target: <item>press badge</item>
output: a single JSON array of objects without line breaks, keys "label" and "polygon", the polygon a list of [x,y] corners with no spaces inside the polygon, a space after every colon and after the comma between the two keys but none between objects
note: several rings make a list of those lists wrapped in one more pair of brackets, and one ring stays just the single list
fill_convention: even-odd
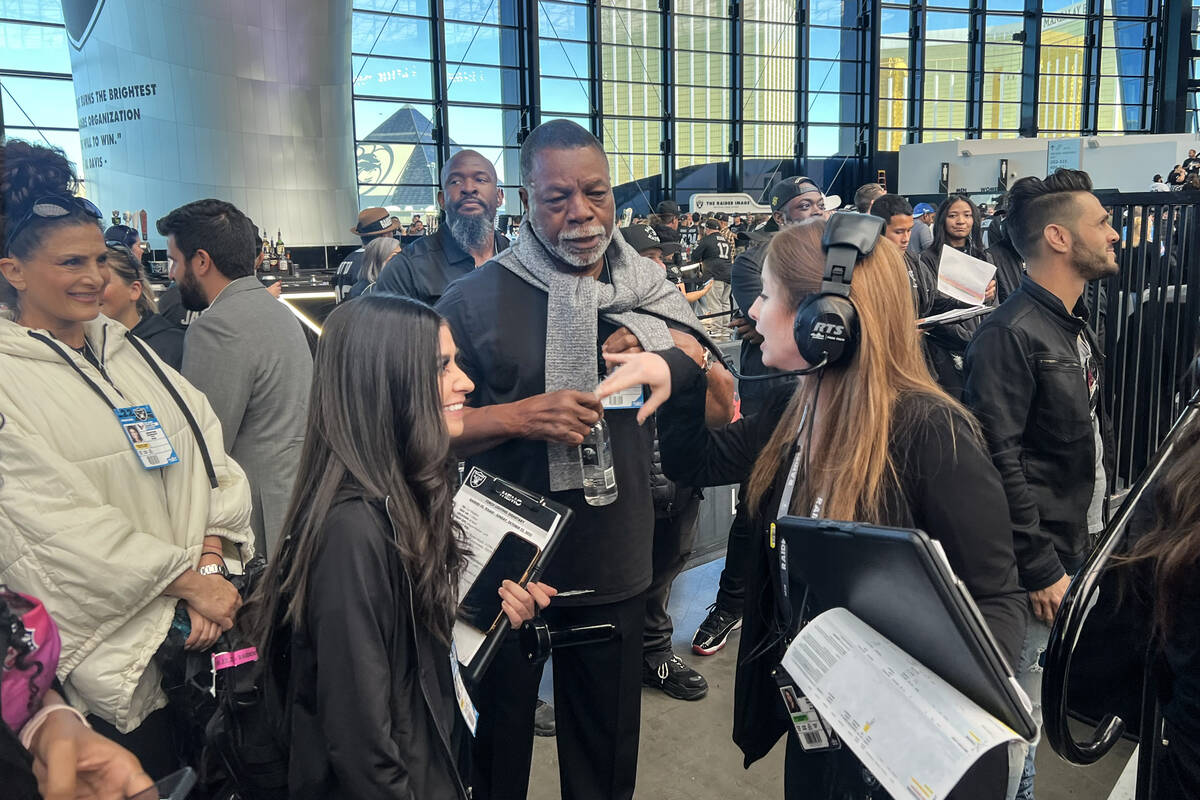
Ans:
[{"label": "press badge", "polygon": [[835,732],[821,717],[807,697],[796,687],[782,670],[777,670],[775,677],[789,718],[795,730],[799,742],[805,752],[820,752],[840,749],[841,743]]},{"label": "press badge", "polygon": [[458,706],[461,714],[472,736],[475,736],[479,715],[473,704],[461,675],[456,645],[451,642],[450,660],[453,682]]},{"label": "press badge", "polygon": [[606,397],[602,401],[602,405],[607,409],[619,410],[620,409],[637,409],[642,407],[644,403],[643,389],[639,386],[623,390]]},{"label": "press badge", "polygon": [[149,404],[131,407],[113,409],[130,444],[145,469],[159,469],[180,462],[178,457]]}]

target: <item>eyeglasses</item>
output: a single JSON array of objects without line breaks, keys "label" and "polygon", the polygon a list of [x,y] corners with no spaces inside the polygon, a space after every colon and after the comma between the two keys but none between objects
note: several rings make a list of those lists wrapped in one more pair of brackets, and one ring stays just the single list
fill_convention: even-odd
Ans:
[{"label": "eyeglasses", "polygon": [[103,219],[103,214],[97,206],[86,198],[69,195],[54,195],[41,198],[35,201],[29,212],[8,229],[5,241],[5,255],[10,255],[11,244],[34,219],[52,219],[67,216],[76,212],[82,212],[98,220]]}]

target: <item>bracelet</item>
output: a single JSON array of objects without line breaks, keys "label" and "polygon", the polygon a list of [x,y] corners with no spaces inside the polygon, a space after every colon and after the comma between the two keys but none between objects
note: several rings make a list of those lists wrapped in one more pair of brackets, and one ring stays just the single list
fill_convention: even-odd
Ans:
[{"label": "bracelet", "polygon": [[63,704],[56,704],[42,707],[22,728],[20,734],[20,740],[22,745],[26,750],[30,750],[34,737],[52,713],[60,710],[69,712],[77,717],[82,724],[89,729],[92,727],[81,712],[69,705]]}]

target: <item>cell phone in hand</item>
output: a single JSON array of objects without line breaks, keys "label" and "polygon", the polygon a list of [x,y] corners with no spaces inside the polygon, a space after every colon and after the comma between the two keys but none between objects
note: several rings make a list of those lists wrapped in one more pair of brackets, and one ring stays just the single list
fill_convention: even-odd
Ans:
[{"label": "cell phone in hand", "polygon": [[503,614],[502,603],[498,590],[504,580],[510,580],[523,586],[527,580],[540,550],[535,544],[513,532],[508,532],[472,584],[466,595],[460,602],[457,612],[458,618],[480,631],[488,633],[495,627]]},{"label": "cell phone in hand", "polygon": [[190,793],[197,782],[197,775],[194,769],[190,767],[186,767],[160,780],[153,786],[133,796],[128,800],[184,800]]}]

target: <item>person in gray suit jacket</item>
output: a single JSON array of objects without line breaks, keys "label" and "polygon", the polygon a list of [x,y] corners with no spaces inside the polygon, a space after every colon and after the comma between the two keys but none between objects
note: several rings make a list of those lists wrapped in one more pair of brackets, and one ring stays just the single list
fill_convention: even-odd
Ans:
[{"label": "person in gray suit jacket", "polygon": [[168,254],[175,264],[175,274],[185,308],[206,312],[188,326],[184,344],[182,375],[206,394],[220,420],[228,453],[246,472],[253,494],[253,527],[257,549],[272,555],[288,509],[303,442],[303,432],[312,380],[312,357],[299,323],[286,306],[271,295],[254,274],[255,230],[249,219],[231,203],[208,198],[184,205],[156,222],[159,233],[167,237]]}]

